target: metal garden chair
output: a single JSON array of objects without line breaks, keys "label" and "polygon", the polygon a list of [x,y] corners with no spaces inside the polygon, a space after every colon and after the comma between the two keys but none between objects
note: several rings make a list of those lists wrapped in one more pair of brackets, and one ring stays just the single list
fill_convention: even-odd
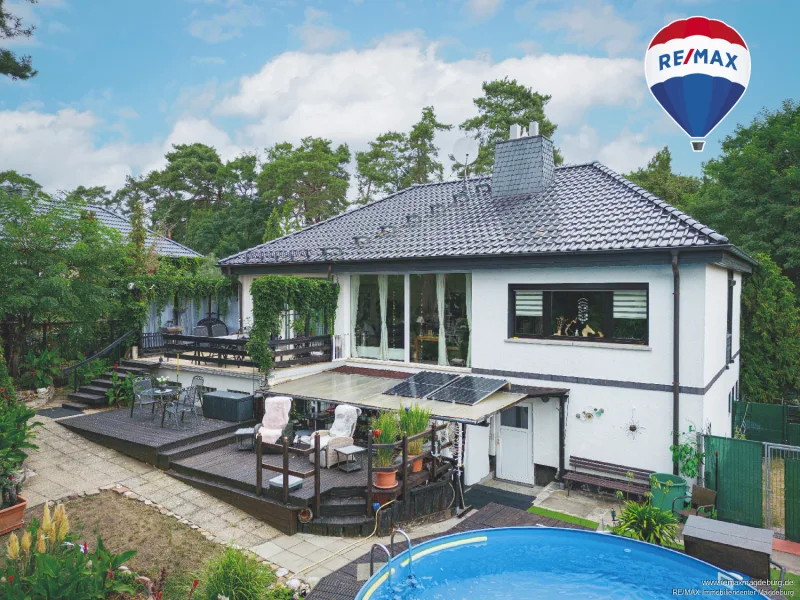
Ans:
[{"label": "metal garden chair", "polygon": [[138,377],[133,380],[132,387],[134,396],[131,406],[131,411],[130,416],[133,417],[134,409],[138,406],[142,408],[147,405],[151,406],[152,415],[151,419],[155,417],[155,410],[156,406],[159,402],[154,393],[152,382],[150,377]]},{"label": "metal garden chair", "polygon": [[177,400],[171,403],[165,410],[169,419],[174,418],[176,428],[180,427],[183,422],[186,414],[192,414],[195,419],[195,423],[199,425],[198,402],[198,388],[191,386],[180,390]]}]

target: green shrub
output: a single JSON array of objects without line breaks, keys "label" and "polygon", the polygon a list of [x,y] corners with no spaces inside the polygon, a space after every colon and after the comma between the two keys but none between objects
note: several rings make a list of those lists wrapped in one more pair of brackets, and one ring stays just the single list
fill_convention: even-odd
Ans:
[{"label": "green shrub", "polygon": [[631,501],[625,502],[616,526],[612,528],[612,532],[628,537],[662,546],[668,546],[676,544],[676,539],[678,531],[678,521],[672,512],[655,506],[649,501],[642,504]]},{"label": "green shrub", "polygon": [[69,524],[63,505],[59,505],[51,521],[49,509],[45,504],[42,522],[33,521],[21,539],[12,533],[6,549],[7,562],[0,585],[0,595],[8,600],[49,599],[72,599],[101,600],[113,593],[134,593],[135,589],[127,581],[127,577],[118,577],[118,568],[136,554],[134,550],[115,555],[105,547],[98,536],[96,549],[90,552],[86,544],[78,544],[76,537],[69,534]]},{"label": "green shrub", "polygon": [[23,387],[35,389],[50,387],[53,383],[53,379],[61,375],[61,370],[60,366],[62,361],[56,350],[45,349],[41,354],[37,356],[30,350],[24,358],[21,371],[20,382]]},{"label": "green shrub", "polygon": [[[402,434],[410,437],[423,432],[428,428],[428,424],[432,414],[431,410],[421,407],[419,404],[415,403],[405,407],[399,411],[400,430]],[[417,455],[422,453],[423,438],[409,441],[408,446],[409,455]]]},{"label": "green shrub", "polygon": [[0,399],[0,508],[5,508],[17,504],[22,480],[20,472],[23,463],[27,456],[26,450],[38,448],[32,442],[35,435],[33,429],[40,423],[30,423],[31,419],[35,416],[35,412],[27,407],[14,396],[12,387],[12,393],[5,399]]},{"label": "green shrub", "polygon": [[0,336],[0,404],[12,402],[16,402],[17,400],[12,380],[8,373],[7,366],[3,352],[4,340]]},{"label": "green shrub", "polygon": [[271,600],[271,592],[269,588],[275,581],[275,575],[269,567],[241,551],[228,546],[221,555],[209,561],[202,574],[197,577],[202,582],[199,591],[198,597],[205,600],[218,600],[219,596],[226,597],[230,600]]},{"label": "green shrub", "polygon": [[134,399],[133,382],[133,378],[129,376],[124,378],[120,377],[118,373],[118,365],[114,363],[112,373],[112,386],[106,392],[109,402],[109,406],[130,406]]},{"label": "green shrub", "polygon": [[[370,426],[373,432],[374,442],[380,444],[390,444],[395,442],[397,438],[399,430],[397,415],[392,411],[382,411],[370,420]],[[387,467],[393,464],[394,449],[389,448],[376,450],[376,456],[375,465],[379,467]]]}]

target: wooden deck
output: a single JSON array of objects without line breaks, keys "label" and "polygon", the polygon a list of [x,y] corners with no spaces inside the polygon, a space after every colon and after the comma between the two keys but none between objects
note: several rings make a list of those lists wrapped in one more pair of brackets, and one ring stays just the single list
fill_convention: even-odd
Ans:
[{"label": "wooden deck", "polygon": [[[538,525],[578,529],[589,529],[582,526],[532,514],[521,510],[497,504],[491,503],[469,516],[443,535],[452,534],[480,529],[504,527],[525,527]],[[306,598],[310,600],[353,600],[365,582],[358,580],[356,575],[359,564],[369,564],[369,553],[367,553],[335,572],[323,578]],[[396,539],[397,554],[406,550],[407,546],[405,542],[397,543],[402,539],[399,535]],[[420,543],[439,536],[428,536],[414,540],[414,544]]]}]

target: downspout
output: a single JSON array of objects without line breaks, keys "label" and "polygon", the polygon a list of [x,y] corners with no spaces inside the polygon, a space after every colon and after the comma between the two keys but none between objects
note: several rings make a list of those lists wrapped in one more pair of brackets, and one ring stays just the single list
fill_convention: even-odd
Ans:
[{"label": "downspout", "polygon": [[[679,445],[679,434],[680,424],[679,413],[680,391],[680,371],[679,367],[680,359],[680,278],[679,255],[678,250],[672,250],[673,292],[673,381],[672,385],[673,397],[673,414],[672,437],[672,445],[676,447]],[[677,461],[673,459],[673,474],[679,475],[679,465]]]},{"label": "downspout", "polygon": [[565,428],[566,418],[565,414],[566,410],[566,403],[568,398],[568,394],[562,394],[559,398],[559,465],[556,479],[561,482],[565,471],[566,455],[565,446]]}]

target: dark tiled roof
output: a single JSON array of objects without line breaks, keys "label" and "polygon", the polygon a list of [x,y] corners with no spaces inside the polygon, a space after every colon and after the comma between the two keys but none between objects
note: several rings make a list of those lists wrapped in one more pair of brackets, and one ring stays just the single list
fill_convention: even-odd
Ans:
[{"label": "dark tiled roof", "polygon": [[[461,180],[415,186],[280,238],[221,260],[222,265],[273,264],[518,254],[698,247],[727,245],[728,239],[664,202],[601,164],[593,163],[555,168],[553,184],[540,193],[492,197],[492,177],[470,178],[465,189]],[[381,226],[390,226],[390,230],[381,233]],[[514,182],[505,181],[500,185],[513,186]],[[356,244],[355,237],[364,238]]]},{"label": "dark tiled roof", "polygon": [[[199,258],[201,254],[175,241],[148,230],[145,244],[147,248],[154,247],[156,252],[159,256]],[[127,240],[130,234],[132,228],[129,220],[103,207],[95,205],[87,205],[87,209],[93,212],[98,220],[106,226],[113,228],[119,231],[123,237]]]}]

